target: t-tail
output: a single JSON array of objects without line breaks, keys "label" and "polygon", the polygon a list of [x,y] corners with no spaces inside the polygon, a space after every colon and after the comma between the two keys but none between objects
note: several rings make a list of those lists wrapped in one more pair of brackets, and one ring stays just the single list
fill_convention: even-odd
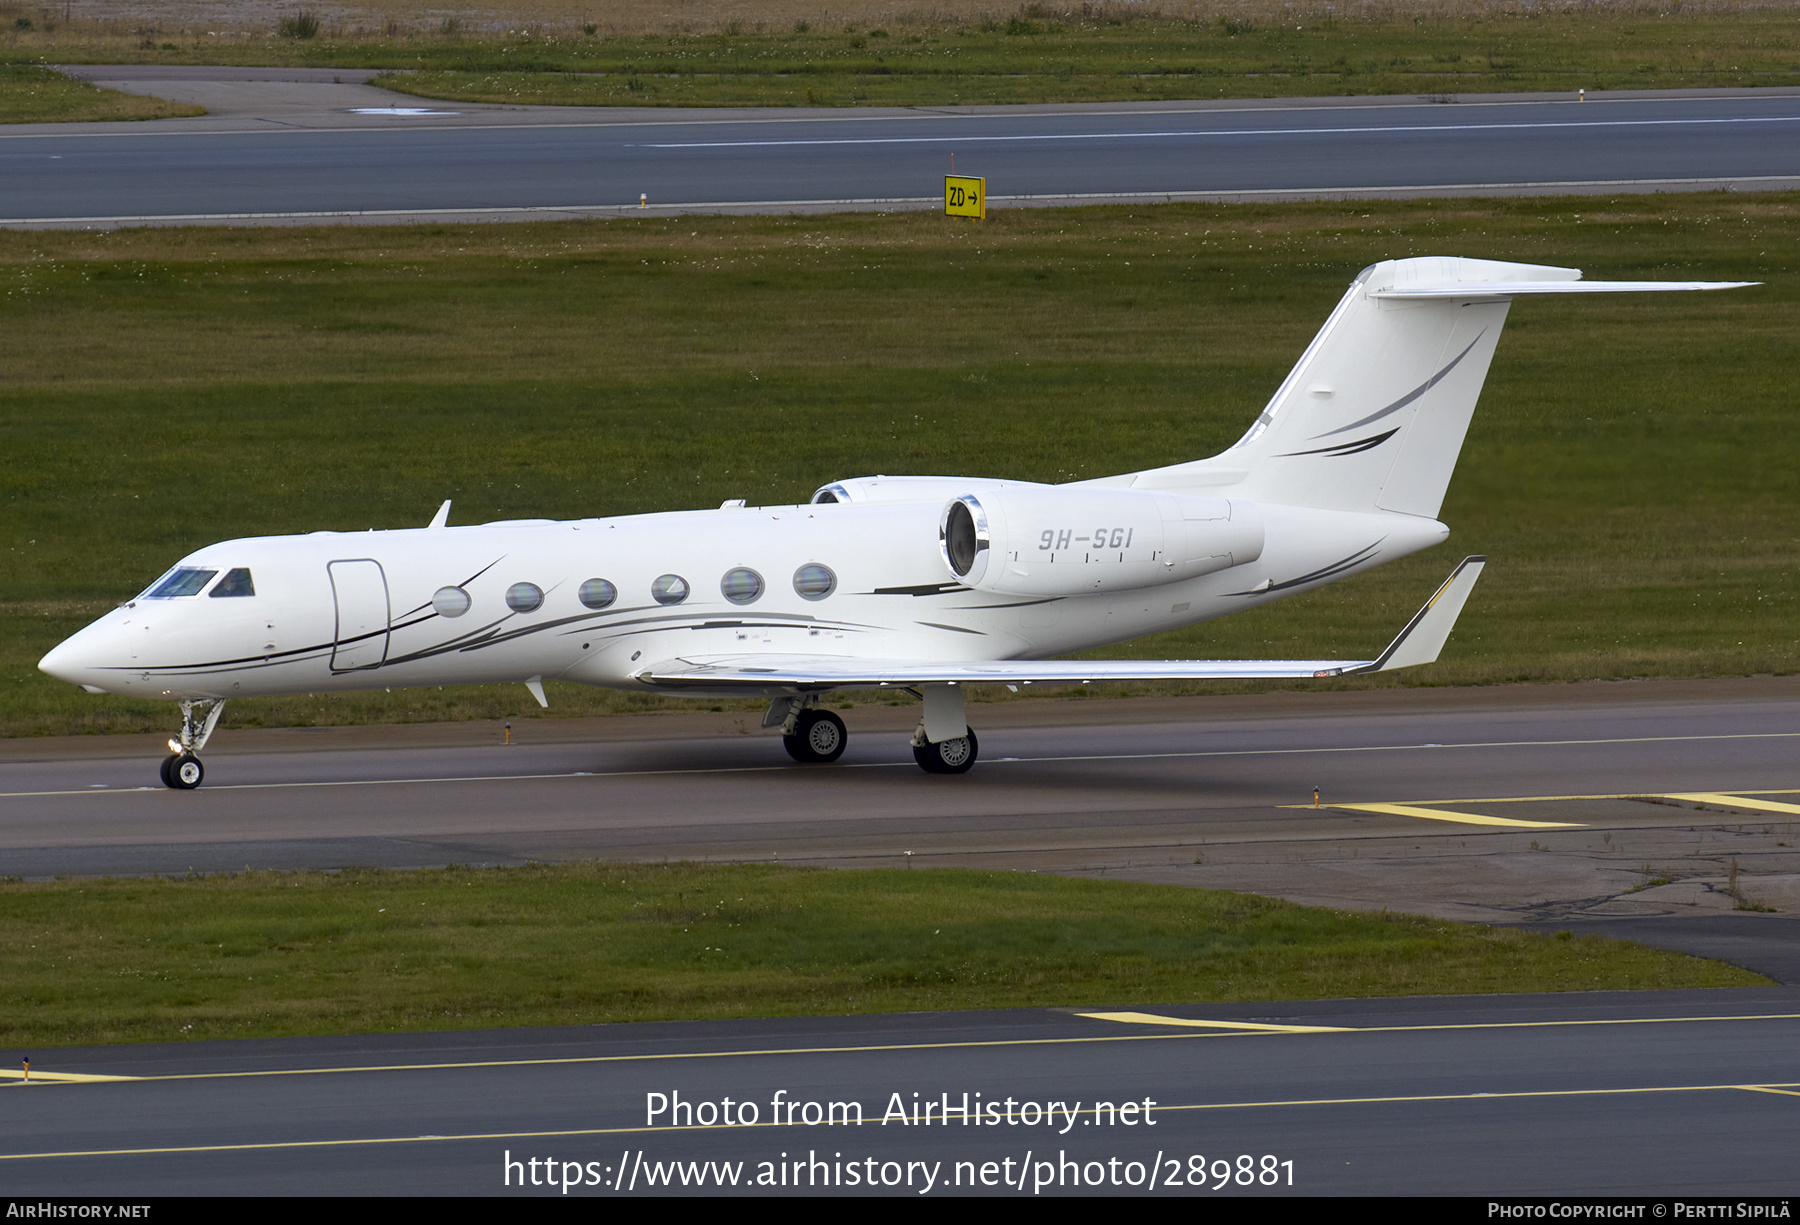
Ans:
[{"label": "t-tail", "polygon": [[1520,294],[1662,291],[1732,288],[1749,282],[1582,282],[1580,270],[1450,257],[1383,261],[1362,270],[1267,406],[1236,445],[1210,459],[1134,474],[1133,486],[1174,490],[1229,487],[1229,496],[1264,503],[1358,512],[1384,511],[1433,518],[1437,517],[1511,303]]}]

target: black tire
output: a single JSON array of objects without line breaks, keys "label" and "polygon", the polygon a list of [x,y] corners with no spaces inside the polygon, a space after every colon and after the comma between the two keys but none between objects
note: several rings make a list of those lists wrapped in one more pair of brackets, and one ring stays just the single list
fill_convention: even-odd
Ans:
[{"label": "black tire", "polygon": [[200,786],[204,776],[204,767],[198,758],[190,755],[178,755],[169,759],[165,765],[168,782],[174,789],[191,790]]},{"label": "black tire", "polygon": [[965,774],[976,762],[979,750],[978,739],[973,729],[968,728],[965,736],[937,743],[914,747],[913,751],[916,763],[929,774]]},{"label": "black tire", "polygon": [[159,773],[161,781],[166,788],[179,789],[172,772],[175,764],[179,759],[179,754],[172,754],[162,760],[159,767]]},{"label": "black tire", "polygon": [[847,731],[841,719],[832,712],[821,710],[810,710],[802,713],[796,721],[795,733],[791,736],[784,736],[784,747],[794,760],[809,764],[822,764],[836,761],[847,748]]}]

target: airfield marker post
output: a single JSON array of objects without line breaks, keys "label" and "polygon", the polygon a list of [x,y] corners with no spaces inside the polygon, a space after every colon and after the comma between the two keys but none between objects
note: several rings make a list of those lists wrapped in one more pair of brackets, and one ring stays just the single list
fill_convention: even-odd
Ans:
[{"label": "airfield marker post", "polygon": [[950,216],[965,216],[985,221],[987,196],[985,178],[949,175],[945,179],[945,215]]}]

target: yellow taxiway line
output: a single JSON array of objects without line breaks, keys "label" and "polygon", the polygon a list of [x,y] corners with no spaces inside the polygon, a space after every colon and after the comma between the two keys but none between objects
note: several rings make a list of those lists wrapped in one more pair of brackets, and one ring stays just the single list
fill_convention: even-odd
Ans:
[{"label": "yellow taxiway line", "polygon": [[[110,1149],[0,1153],[0,1161],[58,1158],[108,1157],[330,1148],[438,1142],[485,1141],[677,1133],[765,1130],[792,1125],[770,1122],[749,1124],[630,1126],[512,1132],[373,1137]],[[1160,1105],[1154,1108],[1159,1113],[1269,1108],[1376,1105],[1592,1097],[1730,1091],[1749,1091],[1800,1096],[1800,1082],[1762,1085],[1737,1083],[1520,1091],[1480,1092],[1313,1099],[1291,1099]],[[1075,1110],[1071,1114],[1099,1114],[1099,1110]]]},{"label": "yellow taxiway line", "polygon": [[1668,800],[1717,805],[1765,812],[1800,815],[1800,804],[1755,798],[1759,796],[1800,794],[1791,790],[1750,792],[1634,793],[1445,799],[1382,803],[1281,804],[1283,810],[1300,810],[1316,808],[1393,815],[1474,825],[1509,828],[1575,829],[1589,827],[1580,823],[1534,821],[1496,817],[1444,808],[1439,805],[1478,805],[1611,800]]},{"label": "yellow taxiway line", "polygon": [[[436,1072],[461,1070],[694,1060],[768,1056],[835,1055],[912,1051],[1078,1045],[1241,1037],[1337,1034],[1416,1033],[1481,1030],[1800,1020],[1800,1013],[1705,1015],[1342,1027],[1291,1025],[1172,1017],[1142,1012],[1093,1012],[1073,1015],[1123,1024],[1175,1028],[1186,1032],[1112,1034],[1051,1038],[1029,1038],[788,1048],[764,1048],[403,1064],[358,1065],[117,1076],[33,1071],[30,1083],[132,1082],[136,1083],[389,1072]],[[13,1086],[25,1084],[12,1073]]]},{"label": "yellow taxiway line", "polygon": [[1790,814],[1800,814],[1800,805],[1725,793],[1674,793],[1658,797],[1662,798],[1746,808],[1754,810]]},{"label": "yellow taxiway line", "polygon": [[1166,1017],[1140,1012],[1124,1011],[1120,1012],[1082,1012],[1074,1015],[1086,1018],[1119,1022],[1269,1033],[1321,1033],[1354,1032],[1344,1027],[1283,1025],[1264,1023]]},{"label": "yellow taxiway line", "polygon": [[1411,805],[1383,803],[1326,804],[1333,809],[1402,816],[1473,825],[1515,828],[1556,829],[1587,828],[1577,823],[1532,821],[1489,816]]}]

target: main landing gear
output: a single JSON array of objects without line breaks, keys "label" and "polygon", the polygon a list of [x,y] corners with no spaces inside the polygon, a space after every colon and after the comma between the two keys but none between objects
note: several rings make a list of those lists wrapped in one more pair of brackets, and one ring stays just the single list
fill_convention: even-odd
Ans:
[{"label": "main landing gear", "polygon": [[204,779],[204,768],[198,756],[215,728],[226,704],[224,699],[195,701],[183,700],[180,704],[183,715],[183,725],[180,735],[168,742],[172,754],[161,763],[160,774],[162,783],[171,789],[190,790],[197,788]]},{"label": "main landing gear", "polygon": [[800,696],[783,696],[772,699],[763,720],[764,728],[781,727],[785,751],[796,761],[805,764],[831,763],[841,757],[847,745],[847,731],[841,719],[832,712],[817,708],[818,694]]},{"label": "main landing gear", "polygon": [[796,761],[809,764],[834,762],[841,757],[847,746],[847,731],[841,719],[830,711],[811,709],[800,712],[794,720],[794,730],[790,733],[784,731],[783,741],[786,751]]},{"label": "main landing gear", "polygon": [[975,763],[978,755],[978,739],[972,728],[967,728],[965,735],[936,743],[914,744],[912,750],[916,762],[926,773],[943,774],[959,774],[967,772]]},{"label": "main landing gear", "polygon": [[[962,690],[951,683],[921,685],[915,692],[924,702],[924,713],[910,743],[919,768],[931,774],[964,774],[976,763],[979,750],[978,737],[966,722]],[[847,730],[838,715],[817,707],[818,695],[774,697],[763,719],[764,728],[781,727],[784,747],[793,760],[809,765],[838,761],[847,746]]]}]

